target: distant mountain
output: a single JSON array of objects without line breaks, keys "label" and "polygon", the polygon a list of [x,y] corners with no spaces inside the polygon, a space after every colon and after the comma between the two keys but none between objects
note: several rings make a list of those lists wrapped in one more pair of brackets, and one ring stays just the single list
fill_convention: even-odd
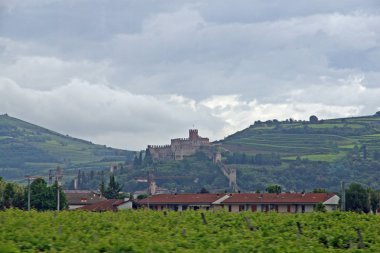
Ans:
[{"label": "distant mountain", "polygon": [[125,163],[133,158],[134,152],[97,145],[87,141],[63,135],[58,133],[6,115],[0,115],[0,176],[13,180],[22,180],[26,174],[37,175],[47,175],[49,169],[54,169],[58,166],[63,167],[66,175],[73,176],[77,171],[77,169],[88,170],[100,170],[109,167],[113,164],[118,163]]}]

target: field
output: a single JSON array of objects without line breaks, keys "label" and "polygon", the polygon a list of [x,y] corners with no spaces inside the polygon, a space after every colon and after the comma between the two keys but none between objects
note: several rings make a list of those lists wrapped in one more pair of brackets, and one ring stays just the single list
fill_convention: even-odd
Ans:
[{"label": "field", "polygon": [[329,213],[293,214],[263,213],[245,213],[205,212],[205,222],[201,217],[201,212],[191,211],[179,212],[132,211],[113,213],[62,212],[58,214],[54,212],[26,212],[15,210],[0,212],[0,252],[380,252],[380,216],[338,212]]}]

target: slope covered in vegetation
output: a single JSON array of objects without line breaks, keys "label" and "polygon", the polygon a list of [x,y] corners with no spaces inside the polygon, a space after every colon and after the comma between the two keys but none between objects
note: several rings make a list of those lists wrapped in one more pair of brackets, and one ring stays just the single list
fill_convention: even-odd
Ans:
[{"label": "slope covered in vegetation", "polygon": [[338,192],[341,181],[361,183],[367,187],[380,188],[380,115],[378,113],[372,116],[322,120],[311,117],[311,121],[300,121],[288,120],[281,122],[274,120],[263,122],[257,121],[248,128],[229,136],[217,144],[225,149],[226,162],[233,164],[238,168],[238,182],[247,190],[264,189],[266,185],[274,183],[279,184],[286,190],[310,190],[321,187]]},{"label": "slope covered in vegetation", "polygon": [[53,169],[58,166],[64,167],[66,174],[75,173],[69,169],[79,168],[100,169],[113,163],[123,163],[133,157],[133,152],[117,149],[110,148],[100,145],[96,145],[90,142],[57,133],[52,131],[6,115],[0,115],[0,175],[5,178],[17,180],[23,178],[26,174],[39,175],[39,174],[46,175],[49,169]]}]

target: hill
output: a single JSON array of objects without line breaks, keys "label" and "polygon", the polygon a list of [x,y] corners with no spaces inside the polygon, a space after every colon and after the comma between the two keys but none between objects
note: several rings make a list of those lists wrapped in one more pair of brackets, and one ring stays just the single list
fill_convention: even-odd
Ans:
[{"label": "hill", "polygon": [[361,149],[367,157],[375,155],[375,153],[380,151],[380,115],[346,118],[337,119],[321,120],[315,122],[305,121],[297,121],[289,120],[282,122],[275,120],[263,122],[258,121],[253,125],[248,128],[229,136],[220,142],[223,147],[234,152],[241,152],[249,154],[259,154],[276,153],[281,155],[283,160],[295,160],[297,156],[312,161],[325,161],[329,162],[336,161],[344,157],[356,147]]},{"label": "hill", "polygon": [[[356,182],[375,189],[380,189],[380,115],[324,120],[300,121],[288,120],[282,122],[275,120],[263,122],[256,122],[248,128],[227,137],[223,140],[212,143],[222,151],[222,160],[225,165],[237,170],[237,185],[241,191],[264,191],[270,184],[279,184],[284,191],[312,191],[317,188],[323,188],[329,191],[339,191],[341,182],[344,181],[348,184],[352,182]],[[153,172],[158,186],[177,192],[196,192],[204,188],[213,192],[230,191],[229,182],[218,165],[213,163],[207,156],[200,152],[192,157],[188,157],[181,161],[163,161],[152,164],[143,162],[139,165],[130,167],[126,170],[121,170],[116,173],[118,180],[124,184],[124,190],[129,191],[140,190],[148,186],[137,182],[135,178],[146,178],[147,171]],[[88,185],[95,186],[99,184],[99,176],[98,183],[88,182]]]},{"label": "hill", "polygon": [[379,180],[380,176],[380,116],[378,112],[374,115],[370,116],[308,121],[295,121],[291,119],[282,122],[275,120],[263,122],[258,121],[249,127],[232,135],[216,143],[228,151],[224,152],[225,162],[235,165],[238,170],[239,183],[249,189],[265,189],[266,185],[274,183],[279,184],[286,190],[310,190],[321,187],[337,191],[341,181],[361,183],[367,187],[380,188]]},{"label": "hill", "polygon": [[101,145],[97,145],[90,142],[64,135],[55,132],[32,124],[6,115],[0,115],[0,176],[13,180],[22,180],[26,174],[37,175],[47,175],[49,169],[53,169],[58,166],[65,167],[65,175],[73,175],[77,172],[77,168],[82,168],[90,170],[100,170],[114,163],[125,163],[125,161],[132,159],[134,152],[118,149],[111,148]]}]

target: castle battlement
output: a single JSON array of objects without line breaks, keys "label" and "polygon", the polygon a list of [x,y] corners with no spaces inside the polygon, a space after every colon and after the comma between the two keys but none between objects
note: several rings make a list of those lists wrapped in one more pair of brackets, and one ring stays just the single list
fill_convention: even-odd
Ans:
[{"label": "castle battlement", "polygon": [[177,138],[171,139],[171,145],[148,145],[147,150],[149,150],[152,156],[153,160],[182,160],[184,156],[190,156],[194,154],[202,147],[206,146],[210,146],[209,139],[207,138],[199,137],[197,129],[189,129],[189,138]]},{"label": "castle battlement", "polygon": [[158,149],[171,148],[171,145],[148,145],[148,149]]},{"label": "castle battlement", "polygon": [[171,139],[171,142],[188,141],[189,141],[189,138],[174,138],[176,139]]}]

